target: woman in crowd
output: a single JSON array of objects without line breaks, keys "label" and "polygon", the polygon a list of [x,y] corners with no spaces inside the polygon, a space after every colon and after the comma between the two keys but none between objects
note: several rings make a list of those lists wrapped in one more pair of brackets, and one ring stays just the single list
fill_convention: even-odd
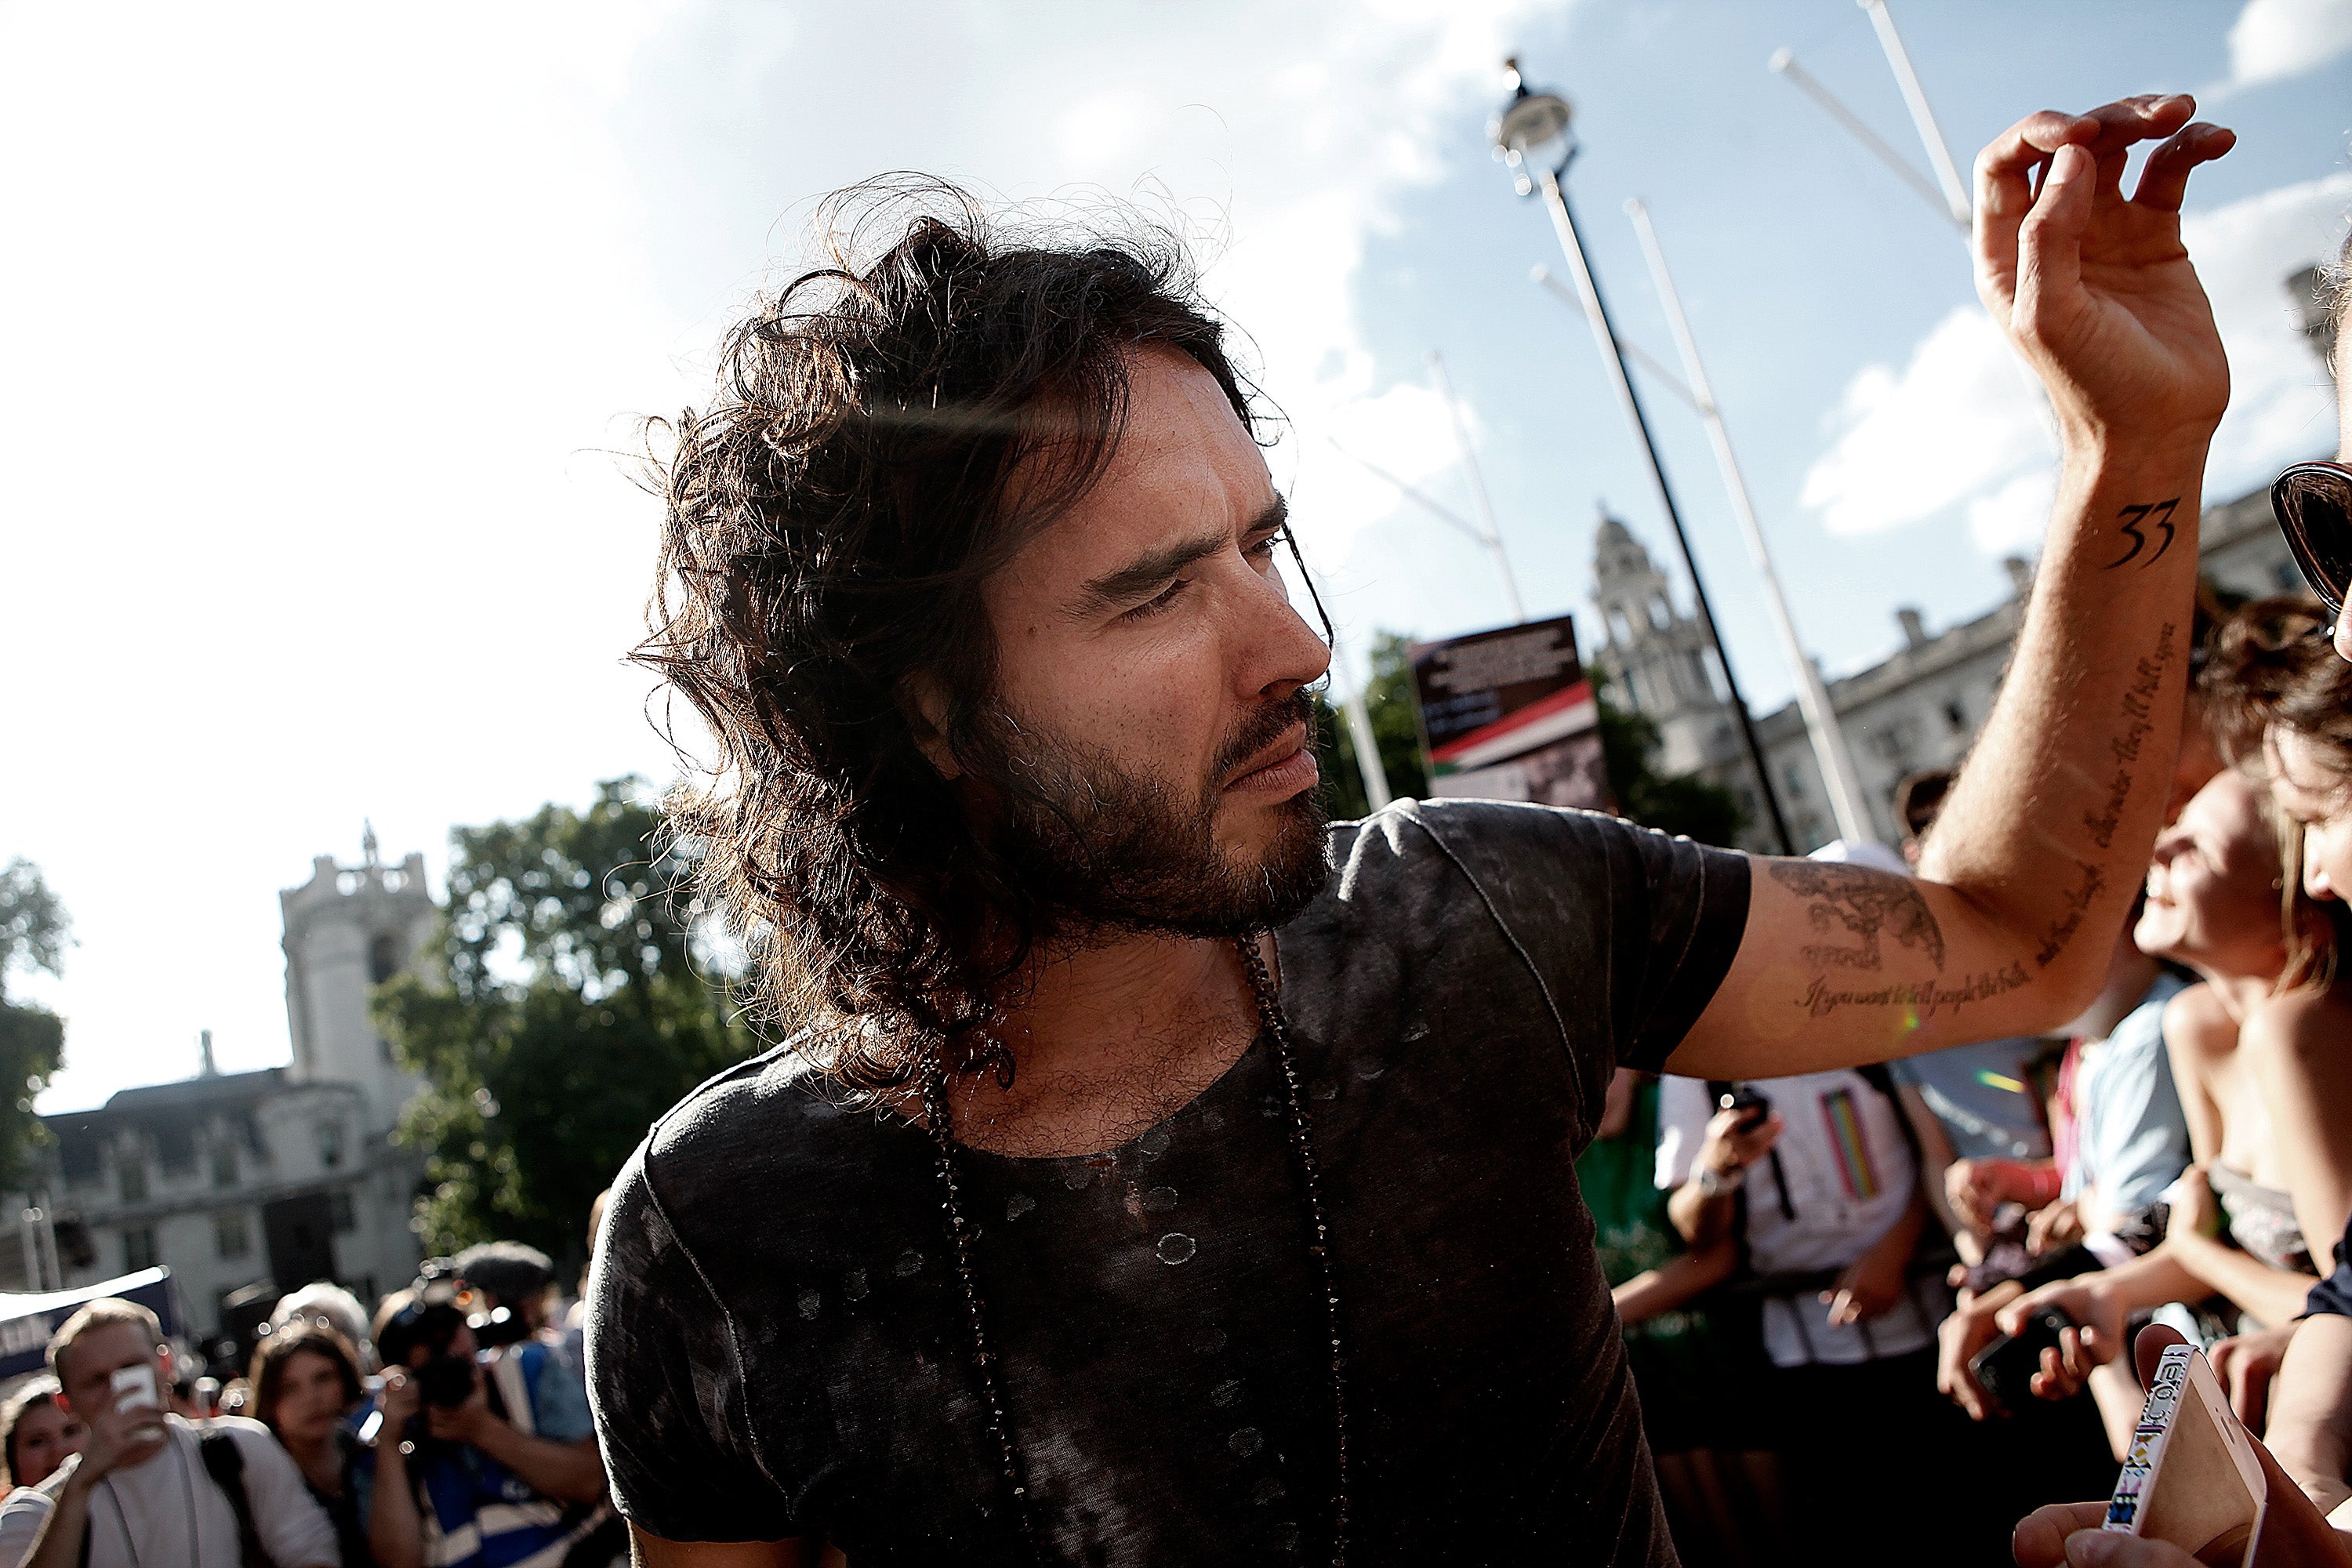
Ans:
[{"label": "woman in crowd", "polygon": [[354,1350],[342,1333],[320,1324],[299,1322],[259,1342],[251,1363],[252,1415],[268,1427],[294,1459],[310,1492],[334,1522],[345,1568],[367,1568],[371,1562],[356,1467],[362,1448],[345,1419],[365,1395]]},{"label": "woman in crowd", "polygon": [[[2164,1242],[2144,1258],[2032,1291],[2002,1311],[1999,1321],[2010,1332],[2043,1306],[2057,1306],[2084,1326],[2066,1352],[2052,1352],[2035,1385],[2053,1397],[2073,1392],[2090,1365],[2113,1360],[2124,1348],[2126,1322],[2135,1311],[2223,1297],[2244,1325],[2280,1330],[2299,1315],[2315,1273],[2308,1237],[2333,1237],[2352,1212],[2352,1125],[2326,1112],[2352,1094],[2352,996],[2336,973],[2347,913],[2341,903],[2315,900],[2288,868],[2302,864],[2300,834],[2245,771],[2231,771],[2207,784],[2158,841],[2136,941],[2144,951],[2187,964],[2204,978],[2168,1005],[2163,1026],[2196,1161],[2179,1184]],[[2239,706],[2264,677],[2248,653],[2244,620],[2232,621],[2204,680],[2225,739],[2236,732]]]},{"label": "woman in crowd", "polygon": [[5,1452],[8,1482],[16,1487],[37,1487],[70,1456],[79,1452],[87,1434],[83,1422],[58,1404],[58,1385],[55,1379],[43,1374],[29,1381],[0,1408],[0,1452]]}]

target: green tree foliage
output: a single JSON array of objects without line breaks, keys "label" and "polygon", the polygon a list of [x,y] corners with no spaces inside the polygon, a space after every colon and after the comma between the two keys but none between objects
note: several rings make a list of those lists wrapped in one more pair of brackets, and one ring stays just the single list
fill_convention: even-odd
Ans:
[{"label": "green tree foliage", "polygon": [[[1415,698],[1406,637],[1384,631],[1374,637],[1370,678],[1365,694],[1368,715],[1391,795],[1401,798],[1423,798],[1429,791],[1415,712]],[[1332,816],[1344,819],[1365,816],[1369,806],[1344,711],[1326,704],[1320,713],[1318,756]]]},{"label": "green tree foliage", "polygon": [[[1638,823],[1708,844],[1733,846],[1745,825],[1745,815],[1731,791],[1695,775],[1666,775],[1654,766],[1662,741],[1654,722],[1638,711],[1609,701],[1606,679],[1594,670],[1606,776],[1619,811]],[[1375,637],[1366,708],[1392,795],[1402,798],[1422,798],[1429,787],[1415,716],[1413,683],[1406,637],[1384,631]],[[1318,751],[1331,815],[1340,819],[1364,815],[1368,805],[1344,712],[1324,704]]]},{"label": "green tree foliage", "polygon": [[0,1188],[17,1188],[26,1178],[28,1152],[47,1138],[33,1107],[58,1066],[63,1053],[63,1020],[45,1008],[6,1000],[5,984],[10,970],[37,970],[59,974],[65,949],[70,944],[70,920],[60,900],[47,888],[37,867],[18,857],[0,869],[0,1084],[16,1089],[0,1100]]},{"label": "green tree foliage", "polygon": [[639,779],[606,780],[584,812],[550,804],[528,819],[456,830],[439,945],[422,973],[399,975],[377,990],[375,1016],[403,1065],[425,1077],[428,1087],[403,1116],[401,1141],[427,1152],[429,1189],[418,1205],[427,1247],[443,1253],[493,1237],[526,1240],[562,1260],[581,1258],[588,1210],[656,1117],[698,1082],[750,1052],[755,1042],[732,1018],[726,993],[699,970],[688,921],[685,857],[656,846],[657,818]]}]

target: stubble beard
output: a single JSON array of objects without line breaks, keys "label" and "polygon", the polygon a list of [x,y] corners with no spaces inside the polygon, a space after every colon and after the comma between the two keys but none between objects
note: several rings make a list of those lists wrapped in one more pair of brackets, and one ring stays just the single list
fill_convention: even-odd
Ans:
[{"label": "stubble beard", "polygon": [[1000,710],[984,726],[997,776],[1010,781],[995,828],[996,849],[1049,914],[1044,939],[1055,947],[1083,947],[1129,935],[1156,933],[1223,941],[1288,922],[1312,900],[1328,878],[1324,853],[1325,806],[1320,784],[1274,805],[1274,837],[1255,858],[1238,863],[1216,840],[1223,781],[1234,768],[1303,723],[1309,751],[1315,746],[1317,711],[1304,690],[1252,716],[1223,746],[1210,778],[1185,789],[1159,775],[1128,771],[1100,750],[1020,726]]}]

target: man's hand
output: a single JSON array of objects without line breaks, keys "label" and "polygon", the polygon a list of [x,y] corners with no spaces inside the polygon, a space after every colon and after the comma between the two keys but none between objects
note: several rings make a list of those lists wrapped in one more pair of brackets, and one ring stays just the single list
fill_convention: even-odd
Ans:
[{"label": "man's hand", "polygon": [[2224,1339],[2214,1346],[2208,1358],[2214,1373],[2226,1388],[2232,1410],[2250,1432],[2258,1436],[2264,1436],[2271,1385],[2303,1321],[2298,1319],[2273,1328]]},{"label": "man's hand", "polygon": [[2070,1397],[2083,1387],[2094,1368],[2113,1360],[2122,1350],[2126,1312],[2123,1304],[2094,1273],[2045,1286],[2016,1300],[1999,1310],[1996,1320],[2002,1332],[2015,1335],[2032,1314],[2047,1307],[2065,1311],[2079,1327],[2062,1330],[2060,1348],[2042,1352],[2042,1368],[2030,1382],[2035,1395],[2051,1401]]},{"label": "man's hand", "polygon": [[160,1453],[167,1441],[163,1411],[154,1406],[141,1405],[125,1409],[103,1408],[87,1417],[87,1433],[74,1479],[91,1486],[113,1470],[133,1467]]},{"label": "man's hand", "polygon": [[2225,1219],[2211,1188],[2204,1163],[2188,1165],[2170,1190],[2172,1200],[2167,1220],[2167,1240],[2178,1236],[2213,1237],[2221,1234]]},{"label": "man's hand", "polygon": [[2108,1505],[2105,1501],[2045,1505],[2019,1523],[2011,1542],[2012,1556],[2021,1568],[2196,1568],[2197,1559],[2179,1547],[2162,1542],[2128,1535],[2105,1533],[2100,1529]]},{"label": "man's hand", "polygon": [[1996,1213],[2003,1202],[2030,1202],[2021,1163],[2011,1160],[1984,1158],[1955,1160],[1945,1171],[1946,1197],[1954,1214],[1979,1237],[1989,1237],[1994,1228]]},{"label": "man's hand", "polygon": [[2000,1408],[1979,1382],[1970,1368],[1971,1359],[2000,1335],[1996,1318],[1997,1310],[2023,1293],[2015,1281],[2005,1281],[1948,1315],[1937,1330],[1937,1390],[1954,1400],[1974,1419],[1981,1422],[2001,1413]]},{"label": "man's hand", "polygon": [[2029,1215],[2026,1244],[2029,1256],[2042,1257],[2080,1242],[2086,1232],[2077,1200],[2059,1200]]},{"label": "man's hand", "polygon": [[1759,1119],[1750,1110],[1726,1109],[1718,1111],[1709,1121],[1696,1161],[1697,1168],[1713,1171],[1725,1184],[1736,1184],[1747,1168],[1768,1153],[1787,1124],[1777,1110]]},{"label": "man's hand", "polygon": [[421,1388],[414,1376],[401,1370],[387,1368],[377,1404],[380,1421],[375,1440],[378,1444],[396,1448],[404,1436],[406,1427],[423,1407]]},{"label": "man's hand", "polygon": [[1906,1270],[1916,1242],[1922,1217],[1916,1196],[1914,1212],[1899,1219],[1858,1258],[1842,1272],[1832,1289],[1820,1293],[1819,1299],[1830,1307],[1828,1321],[1832,1327],[1848,1326],[1883,1315],[1904,1299]]},{"label": "man's hand", "polygon": [[[2202,446],[2227,406],[2230,374],[2211,312],[2180,240],[2179,213],[2191,171],[2233,147],[2234,132],[2189,119],[2195,101],[2185,95],[2149,96],[2115,101],[2082,117],[2044,110],[2020,121],[1985,149],[1976,163],[1975,268],[1980,299],[2042,378],[2070,443],[2129,431],[2135,442],[2183,438]],[[2159,138],[2130,199],[2121,193],[2122,177],[2135,143]],[[2032,177],[2047,166],[2038,194]]]}]

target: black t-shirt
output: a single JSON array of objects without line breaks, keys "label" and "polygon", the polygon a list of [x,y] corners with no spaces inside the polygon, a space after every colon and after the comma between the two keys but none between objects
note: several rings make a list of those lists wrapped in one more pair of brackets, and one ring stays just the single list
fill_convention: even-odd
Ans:
[{"label": "black t-shirt", "polygon": [[[1742,934],[1749,889],[1746,860],[1589,813],[1461,801],[1403,805],[1331,831],[1332,879],[1313,905],[1278,934],[1282,992],[1313,1123],[1349,1356],[1351,1561],[1365,1563],[1673,1563],[1615,1320],[1574,1175],[1616,1064],[1656,1069],[1717,988]],[[908,1121],[836,1104],[781,1049],[705,1084],[658,1123],[616,1184],[594,1268],[588,1360],[598,1427],[617,1505],[642,1529],[677,1541],[829,1538],[857,1565],[1026,1563],[979,1391],[929,1135]],[[1263,1037],[1195,1101],[1133,1141],[1092,1157],[1021,1159],[960,1151],[961,1179],[998,1378],[1046,1562],[1074,1564],[1328,1562],[1335,1449],[1326,1321],[1274,1049]]]}]

